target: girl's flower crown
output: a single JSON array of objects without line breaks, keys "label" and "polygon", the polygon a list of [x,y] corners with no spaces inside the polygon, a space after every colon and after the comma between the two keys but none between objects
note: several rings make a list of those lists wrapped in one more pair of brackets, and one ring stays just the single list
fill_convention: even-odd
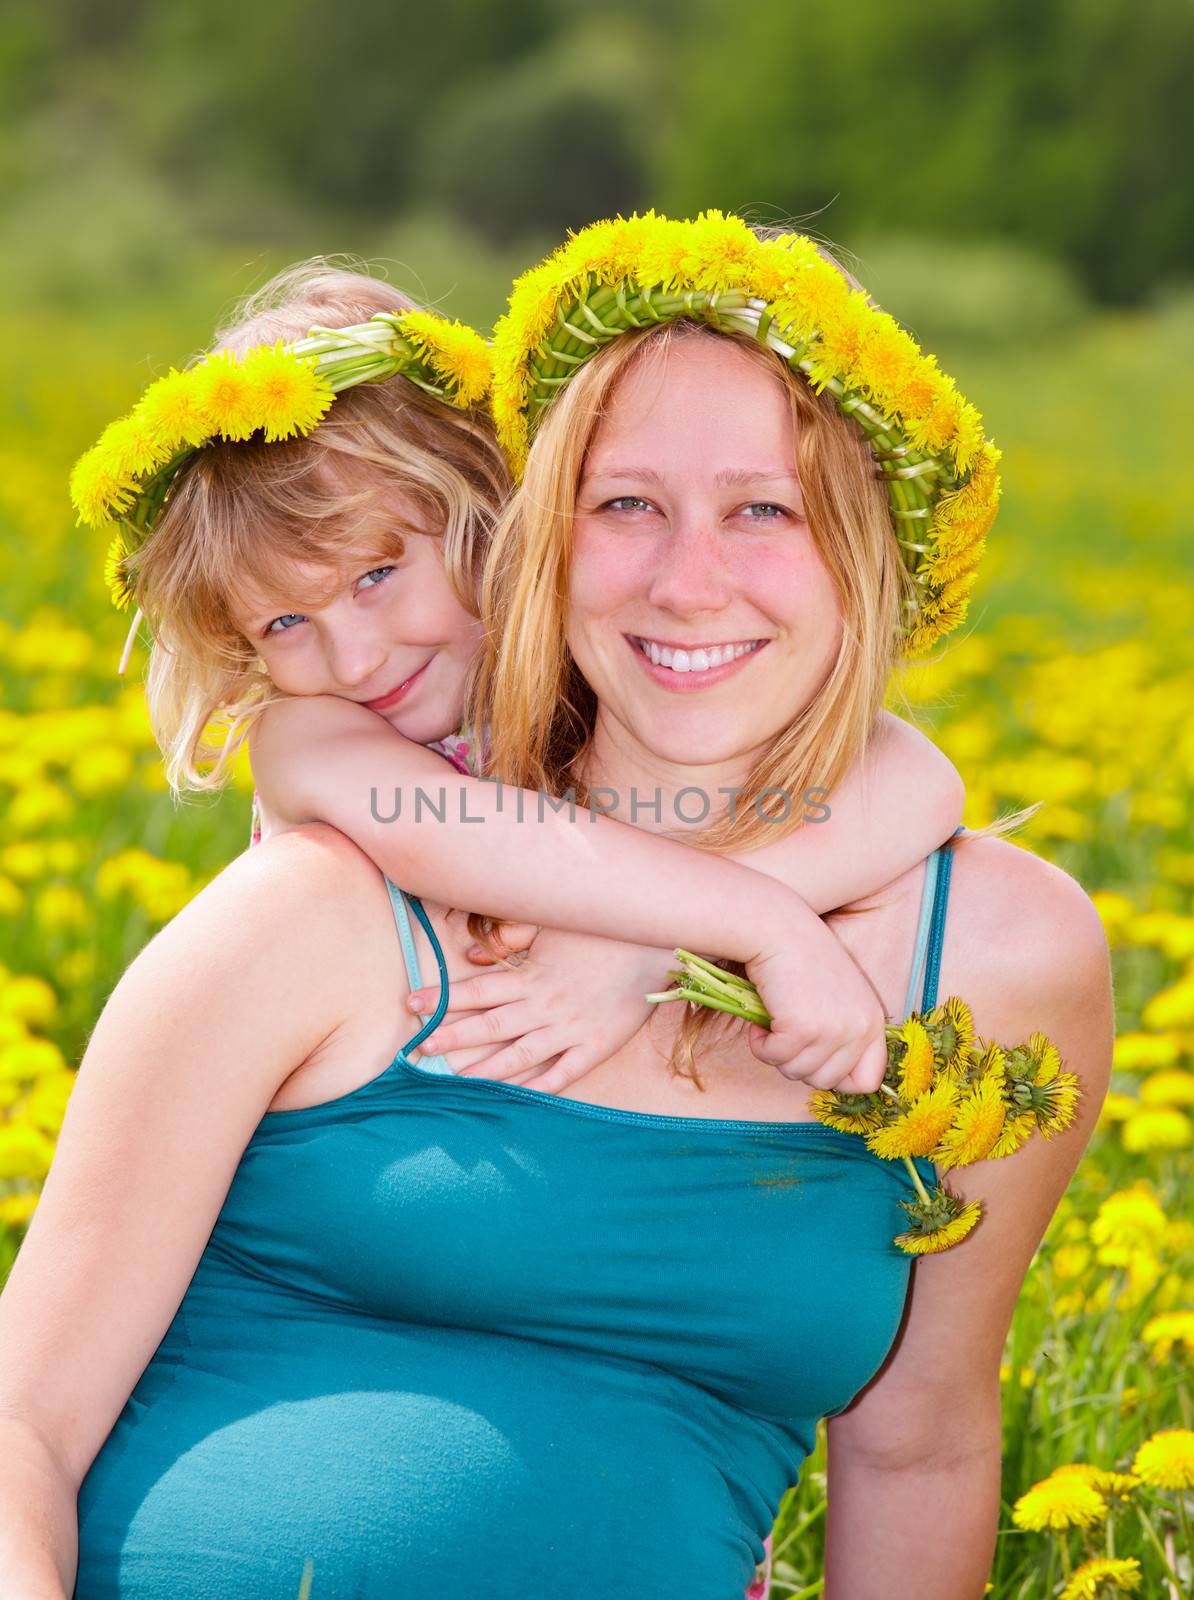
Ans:
[{"label": "girl's flower crown", "polygon": [[896,540],[919,593],[906,603],[904,656],[918,657],[963,620],[999,497],[998,450],[983,434],[982,418],[909,335],[849,283],[808,238],[794,233],[763,240],[739,219],[709,210],[693,220],[675,221],[652,213],[590,224],[517,281],[494,337],[494,413],[498,434],[516,474],[524,467],[532,435],[548,405],[589,357],[623,332],[689,317],[719,330],[744,332],[773,351],[819,393],[828,389],[843,414],[854,419],[870,444],[878,476],[886,483]]},{"label": "girl's flower crown", "polygon": [[310,433],[329,410],[336,393],[356,385],[401,376],[450,406],[465,410],[483,403],[489,394],[492,374],[489,347],[475,330],[426,311],[381,312],[365,323],[338,329],[315,328],[297,343],[255,347],[241,354],[216,353],[183,372],[174,371],[152,383],[129,414],[112,423],[73,469],[69,489],[80,523],[96,528],[119,524],[108,549],[105,578],[114,603],[125,610],[133,598],[123,561],[147,539],[179,468],[200,448],[216,439],[244,441],[259,433],[268,443]]}]

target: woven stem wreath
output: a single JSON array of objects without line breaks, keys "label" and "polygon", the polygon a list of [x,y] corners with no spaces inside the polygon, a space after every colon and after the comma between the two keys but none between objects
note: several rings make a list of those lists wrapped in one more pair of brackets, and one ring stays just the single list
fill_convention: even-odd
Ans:
[{"label": "woven stem wreath", "polygon": [[183,372],[173,370],[152,384],[129,414],[112,423],[72,470],[70,490],[79,523],[98,528],[119,524],[106,553],[105,580],[116,607],[126,610],[132,598],[123,561],[147,539],[180,467],[200,448],[216,439],[244,441],[259,433],[267,443],[310,433],[324,417],[338,392],[364,382],[378,382],[400,375],[447,405],[465,410],[483,403],[489,392],[492,374],[489,347],[475,330],[425,311],[380,312],[368,322],[339,329],[316,328],[295,344],[255,347],[241,354],[215,353]]},{"label": "woven stem wreath", "polygon": [[998,449],[983,436],[982,419],[908,333],[851,285],[810,240],[796,233],[763,240],[739,219],[713,210],[682,222],[651,214],[591,224],[518,280],[494,337],[494,412],[498,433],[516,474],[522,471],[535,429],[552,401],[590,356],[626,331],[695,318],[720,331],[742,332],[770,349],[818,393],[828,391],[866,437],[887,492],[895,538],[918,593],[906,602],[904,655],[915,658],[963,620],[999,498]]}]

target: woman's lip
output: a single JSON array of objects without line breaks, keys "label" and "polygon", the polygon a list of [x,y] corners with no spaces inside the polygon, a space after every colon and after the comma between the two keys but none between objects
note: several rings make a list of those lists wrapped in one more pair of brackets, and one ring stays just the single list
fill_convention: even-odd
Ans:
[{"label": "woman's lip", "polygon": [[388,694],[377,699],[363,702],[366,707],[375,711],[382,711],[390,708],[405,696],[409,689],[420,677],[430,663],[428,661],[413,675]]},{"label": "woman's lip", "polygon": [[759,656],[769,641],[759,640],[758,648],[730,661],[702,672],[677,673],[670,668],[655,665],[641,648],[635,636],[626,635],[627,642],[653,682],[672,692],[691,693],[701,688],[715,685],[727,679],[747,662]]}]

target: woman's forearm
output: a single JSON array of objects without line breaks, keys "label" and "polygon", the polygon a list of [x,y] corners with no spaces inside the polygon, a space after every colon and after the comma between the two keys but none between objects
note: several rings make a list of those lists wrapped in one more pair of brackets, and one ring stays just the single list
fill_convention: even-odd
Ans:
[{"label": "woman's forearm", "polygon": [[75,1586],[77,1559],[77,1497],[75,1489],[36,1430],[18,1419],[0,1418],[0,1593],[8,1600],[68,1600]]},{"label": "woman's forearm", "polygon": [[998,1519],[1001,1465],[998,1442],[964,1456],[944,1455],[905,1465],[834,1461],[830,1446],[824,1600],[981,1600],[993,1557]]}]

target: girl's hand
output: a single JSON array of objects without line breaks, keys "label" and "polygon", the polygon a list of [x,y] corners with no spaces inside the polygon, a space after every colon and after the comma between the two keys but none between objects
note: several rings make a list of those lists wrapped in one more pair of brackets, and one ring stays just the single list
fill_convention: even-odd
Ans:
[{"label": "girl's hand", "polygon": [[[494,1053],[461,1069],[459,1075],[532,1083],[535,1089],[554,1094],[564,1090],[618,1050],[637,1032],[654,1008],[642,996],[665,978],[673,959],[671,952],[624,944],[598,937],[546,929],[534,940],[534,950],[515,971],[502,969],[451,984],[449,1009],[435,1033],[419,1047],[427,1054],[488,1045],[501,1046]],[[429,985],[408,997],[409,1009],[426,1013],[435,1006],[439,989]]]},{"label": "girl's hand", "polygon": [[876,1092],[888,1068],[884,1011],[873,987],[832,931],[819,920],[808,924],[808,936],[789,931],[781,945],[768,949],[746,964],[747,974],[759,990],[772,1021],[770,1029],[749,1024],[749,1044],[757,1059],[777,1068],[784,1076],[819,1089],[836,1089],[844,1093]]}]

